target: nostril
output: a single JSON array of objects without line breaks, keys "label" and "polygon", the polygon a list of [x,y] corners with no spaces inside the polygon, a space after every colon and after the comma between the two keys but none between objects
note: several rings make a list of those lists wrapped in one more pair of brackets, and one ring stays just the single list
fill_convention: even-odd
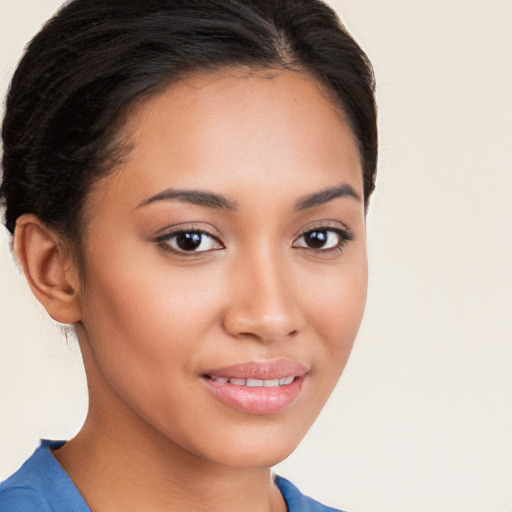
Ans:
[{"label": "nostril", "polygon": [[243,329],[238,329],[233,326],[227,326],[226,331],[233,336],[240,339],[252,340],[260,342],[270,343],[284,340],[294,338],[299,334],[299,330],[295,329],[289,330],[284,326],[264,324],[263,323],[259,324],[255,323],[250,329],[246,324]]},{"label": "nostril", "polygon": [[274,279],[274,287],[261,285],[256,287],[249,287],[252,293],[243,297],[238,296],[236,301],[230,304],[224,313],[223,324],[227,333],[235,337],[248,340],[255,340],[268,343],[295,337],[301,331],[304,318],[296,301],[295,295],[284,291],[282,288],[276,289],[277,285]]}]

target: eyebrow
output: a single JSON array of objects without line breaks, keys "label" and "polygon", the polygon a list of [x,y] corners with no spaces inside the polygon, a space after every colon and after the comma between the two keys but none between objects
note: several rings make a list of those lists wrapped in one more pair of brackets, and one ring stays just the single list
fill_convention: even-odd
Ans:
[{"label": "eyebrow", "polygon": [[315,193],[300,198],[295,204],[295,209],[299,211],[307,209],[324,204],[337,198],[346,197],[351,197],[361,203],[361,196],[355,191],[353,187],[345,183],[334,187],[330,187]]},{"label": "eyebrow", "polygon": [[[235,201],[229,200],[221,195],[204,191],[194,190],[167,189],[139,203],[138,208],[143,207],[158,201],[177,201],[209,208],[233,211],[238,209],[238,205]],[[341,184],[341,185],[327,188],[323,190],[305,196],[296,201],[294,209],[300,211],[324,204],[337,198],[346,197],[351,197],[360,202],[362,197],[348,184]]]},{"label": "eyebrow", "polygon": [[167,189],[145,200],[136,207],[138,208],[143,207],[158,201],[177,201],[214,209],[231,210],[237,210],[237,202],[229,200],[222,196],[214,193],[196,190],[189,190]]}]

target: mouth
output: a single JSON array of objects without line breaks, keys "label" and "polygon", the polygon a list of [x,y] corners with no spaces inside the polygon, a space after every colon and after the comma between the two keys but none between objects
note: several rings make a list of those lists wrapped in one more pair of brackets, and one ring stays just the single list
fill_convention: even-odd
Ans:
[{"label": "mouth", "polygon": [[302,390],[303,384],[310,370],[305,366],[289,360],[282,359],[268,362],[249,362],[210,371],[202,375],[202,380],[215,397],[230,408],[249,414],[261,415],[278,413],[288,408],[298,400]]},{"label": "mouth", "polygon": [[284,377],[277,379],[268,379],[246,378],[248,379],[240,378],[229,378],[210,376],[205,376],[211,379],[220,384],[224,384],[229,383],[237,386],[256,387],[264,387],[273,388],[281,386],[289,385],[295,380],[296,376],[290,376]]}]

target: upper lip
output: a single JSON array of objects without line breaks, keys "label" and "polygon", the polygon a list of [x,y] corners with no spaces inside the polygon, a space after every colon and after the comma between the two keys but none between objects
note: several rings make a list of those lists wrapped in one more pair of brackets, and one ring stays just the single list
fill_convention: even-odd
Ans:
[{"label": "upper lip", "polygon": [[308,374],[309,368],[302,364],[288,359],[277,359],[279,360],[266,361],[262,362],[254,361],[245,362],[224,367],[205,372],[208,377],[226,378],[251,379],[273,380],[291,376],[298,377]]}]

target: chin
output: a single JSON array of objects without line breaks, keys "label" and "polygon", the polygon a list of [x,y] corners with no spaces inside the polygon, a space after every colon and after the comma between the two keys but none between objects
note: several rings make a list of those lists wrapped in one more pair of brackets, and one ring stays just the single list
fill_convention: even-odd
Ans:
[{"label": "chin", "polygon": [[289,446],[278,446],[274,449],[270,446],[274,443],[267,443],[265,447],[257,446],[249,448],[245,447],[241,450],[228,448],[216,458],[219,464],[225,466],[238,469],[246,469],[269,468],[281,462],[289,456],[294,450],[297,445]]},{"label": "chin", "polygon": [[262,468],[269,468],[279,463],[288,457],[295,449],[302,439],[307,430],[303,432],[292,428],[265,428],[257,429],[253,428],[232,433],[221,442],[215,440],[209,447],[207,457],[212,461],[224,466],[241,469]]}]

